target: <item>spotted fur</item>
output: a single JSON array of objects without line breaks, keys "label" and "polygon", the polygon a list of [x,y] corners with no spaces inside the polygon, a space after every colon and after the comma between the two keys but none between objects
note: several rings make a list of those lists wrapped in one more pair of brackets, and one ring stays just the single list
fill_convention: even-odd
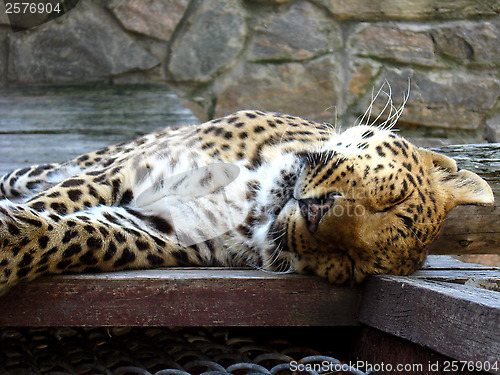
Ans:
[{"label": "spotted fur", "polygon": [[21,169],[5,175],[0,182],[0,190],[4,199],[0,203],[0,286],[3,290],[22,280],[30,280],[42,275],[69,272],[91,272],[178,266],[251,266],[277,271],[293,271],[320,275],[337,284],[362,281],[369,274],[410,274],[422,264],[429,244],[436,238],[446,213],[457,204],[491,204],[494,198],[488,185],[472,172],[458,170],[453,159],[416,147],[387,129],[366,125],[355,126],[339,134],[330,126],[287,115],[256,111],[243,111],[200,125],[166,129],[133,141],[86,154],[64,164],[50,164]]}]

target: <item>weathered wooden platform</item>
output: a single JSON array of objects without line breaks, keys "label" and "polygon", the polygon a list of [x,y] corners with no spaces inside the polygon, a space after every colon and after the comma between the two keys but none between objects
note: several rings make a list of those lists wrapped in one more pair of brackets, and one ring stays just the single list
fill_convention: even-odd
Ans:
[{"label": "weathered wooden platform", "polygon": [[367,326],[407,340],[457,360],[496,363],[500,346],[500,271],[495,268],[463,263],[446,256],[430,256],[425,267],[410,277],[383,276],[371,278],[365,285],[354,287],[333,287],[324,280],[316,277],[299,275],[278,275],[250,269],[218,269],[210,268],[133,271],[91,275],[67,275],[46,277],[35,282],[18,285],[1,298],[0,326],[24,327],[82,326],[86,327],[109,326],[243,326],[247,327],[276,326],[302,326],[312,327]]},{"label": "weathered wooden platform", "polygon": [[[434,350],[458,360],[471,361],[497,361],[500,350],[500,271],[495,268],[462,263],[449,257],[431,256],[427,266],[410,277],[383,276],[371,278],[365,285],[358,287],[333,287],[322,279],[298,275],[278,275],[245,269],[173,269],[123,272],[94,275],[67,275],[47,277],[32,283],[18,285],[0,299],[0,325],[9,326],[325,326],[371,327]],[[82,153],[137,136],[164,126],[197,122],[193,115],[181,106],[177,98],[162,86],[87,87],[76,88],[41,88],[17,90],[0,89],[0,174],[30,164],[67,160]],[[433,254],[500,253],[500,207],[498,198],[494,207],[458,207],[449,215],[442,234],[431,250]],[[479,173],[490,182],[496,196],[500,197],[500,144],[490,145],[448,146],[438,150],[457,159],[461,167]]]},{"label": "weathered wooden platform", "polygon": [[153,85],[123,85],[115,86],[43,87],[17,89],[7,88],[0,89],[0,176],[15,168],[41,163],[62,162],[84,153],[109,145],[136,138],[141,135],[168,126],[199,123],[196,117],[182,105],[176,95],[163,86]]}]

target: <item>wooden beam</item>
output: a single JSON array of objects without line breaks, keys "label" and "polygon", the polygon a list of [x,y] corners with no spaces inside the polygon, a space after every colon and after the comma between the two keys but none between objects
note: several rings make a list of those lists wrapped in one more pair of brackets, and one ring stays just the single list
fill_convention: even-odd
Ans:
[{"label": "wooden beam", "polygon": [[411,275],[411,278],[422,279],[430,281],[439,281],[463,284],[466,285],[480,287],[484,289],[492,290],[500,292],[500,268],[496,267],[490,267],[478,264],[466,263],[449,256],[439,255],[430,255],[422,268]]},{"label": "wooden beam", "polygon": [[500,272],[498,269],[488,268],[490,269],[478,270],[461,270],[457,269],[435,270],[419,270],[410,276],[414,279],[418,279],[456,283],[473,286],[478,286],[483,288],[500,292]]},{"label": "wooden beam", "polygon": [[412,375],[470,375],[487,374],[484,372],[452,371],[452,363],[457,363],[456,360],[404,339],[388,334],[367,326],[363,326],[356,338],[344,361],[352,363],[360,370],[367,372],[370,370],[376,371],[376,375],[393,375],[397,374]]},{"label": "wooden beam", "polygon": [[96,150],[109,145],[133,139],[166,126],[194,124],[199,122],[191,111],[184,107],[177,96],[166,85],[88,85],[53,87],[49,86],[25,88],[0,88],[0,176],[14,169],[42,163],[64,162],[84,153]]},{"label": "wooden beam", "polygon": [[500,351],[500,300],[498,292],[448,282],[434,281],[427,281],[411,277],[381,276],[371,278],[364,287],[359,319],[361,323],[421,345],[460,361],[474,361],[490,367],[496,365],[496,370],[488,371],[494,374],[500,374],[498,358]]},{"label": "wooden beam", "polygon": [[420,279],[430,281],[436,281],[447,282],[469,286],[477,287],[498,292],[500,292],[500,270],[497,268],[489,268],[485,267],[484,269],[465,269],[453,268],[443,269],[419,270],[410,276],[413,279]]},{"label": "wooden beam", "polygon": [[453,209],[447,217],[440,236],[430,247],[430,254],[500,254],[500,143],[494,144],[456,145],[433,149],[455,159],[460,168],[467,169],[480,175],[488,182],[493,191],[495,198],[495,205],[490,207],[460,206]]},{"label": "wooden beam", "polygon": [[455,258],[450,256],[444,255],[429,255],[421,269],[424,270],[434,270],[453,269],[461,271],[466,270],[484,269],[488,269],[489,267],[479,264],[470,263],[466,263]]},{"label": "wooden beam", "polygon": [[500,193],[495,193],[496,199],[495,206],[490,207],[460,206],[453,209],[449,214],[443,227],[440,235],[434,243],[430,245],[429,252],[432,254],[464,255],[471,254],[500,254]]},{"label": "wooden beam", "polygon": [[340,326],[357,325],[357,315],[359,300],[359,288],[331,287],[324,279],[299,275],[278,275],[255,270],[237,269],[173,269],[133,271],[91,275],[70,275],[41,278],[35,282],[18,285],[1,298],[0,326],[226,326]]}]

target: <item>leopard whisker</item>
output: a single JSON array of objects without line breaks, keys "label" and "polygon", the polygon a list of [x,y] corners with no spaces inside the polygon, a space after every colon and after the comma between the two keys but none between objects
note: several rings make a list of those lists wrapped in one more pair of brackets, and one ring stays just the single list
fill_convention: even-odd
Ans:
[{"label": "leopard whisker", "polygon": [[[388,93],[383,90],[381,92],[387,96],[387,100],[386,103],[383,108],[379,113],[377,117],[372,121],[370,125],[375,127],[378,121],[387,110],[387,108],[390,108],[389,117],[390,115],[393,107],[394,107],[392,99],[392,89],[388,81],[386,79],[386,84],[388,85],[389,91]],[[384,87],[383,85],[381,89]]]}]

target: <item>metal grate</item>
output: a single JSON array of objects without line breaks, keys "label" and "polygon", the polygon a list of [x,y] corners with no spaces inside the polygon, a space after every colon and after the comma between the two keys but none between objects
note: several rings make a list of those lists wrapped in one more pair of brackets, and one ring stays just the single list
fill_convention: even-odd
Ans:
[{"label": "metal grate", "polygon": [[225,374],[229,373],[237,375],[256,374],[317,374],[325,373],[366,375],[366,373],[342,364],[338,360],[307,347],[297,346],[288,340],[275,338],[262,341],[253,337],[243,336],[236,330],[221,328],[185,328],[181,329],[167,328],[0,328],[0,374],[5,375],[145,375]]}]

